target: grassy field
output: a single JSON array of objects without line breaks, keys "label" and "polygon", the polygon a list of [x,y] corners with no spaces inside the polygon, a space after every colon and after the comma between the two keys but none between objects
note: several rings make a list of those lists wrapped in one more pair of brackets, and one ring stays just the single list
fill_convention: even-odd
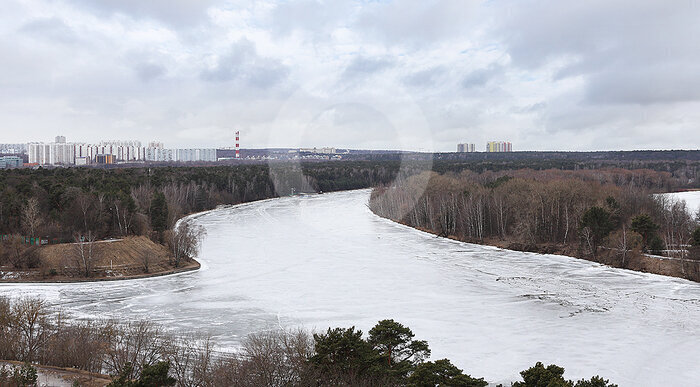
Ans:
[{"label": "grassy field", "polygon": [[[133,236],[122,239],[95,242],[93,247],[92,260],[87,269],[89,276],[85,275],[86,269],[80,257],[78,244],[74,243],[35,247],[31,253],[35,254],[41,264],[38,269],[18,270],[7,267],[0,267],[0,281],[9,282],[59,282],[113,280],[170,274],[177,272],[197,269],[200,265],[195,261],[185,262],[177,268],[170,262],[171,255],[165,246],[158,244],[143,236]],[[87,249],[86,243],[82,248]]]}]

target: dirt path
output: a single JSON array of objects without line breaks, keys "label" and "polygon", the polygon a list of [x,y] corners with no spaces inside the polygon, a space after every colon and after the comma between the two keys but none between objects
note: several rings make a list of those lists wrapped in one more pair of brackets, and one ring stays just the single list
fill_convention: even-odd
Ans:
[{"label": "dirt path", "polygon": [[[112,380],[106,375],[96,374],[68,368],[53,367],[49,366],[33,365],[37,370],[38,375],[37,386],[65,387],[72,387],[77,380],[80,386],[87,387],[102,387],[108,385]],[[0,361],[0,368],[4,367],[7,369],[13,367],[20,367],[23,363],[12,361]]]}]

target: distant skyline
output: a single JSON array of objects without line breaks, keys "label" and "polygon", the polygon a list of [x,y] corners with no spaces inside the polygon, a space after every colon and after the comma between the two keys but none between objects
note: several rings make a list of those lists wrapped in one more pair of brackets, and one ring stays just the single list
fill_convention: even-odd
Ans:
[{"label": "distant skyline", "polygon": [[700,149],[700,22],[700,7],[693,2],[633,1],[482,1],[460,0],[359,1],[137,0],[7,0],[0,17],[0,143],[47,142],[62,134],[70,141],[130,140],[161,141],[173,148],[233,146],[234,131],[240,130],[242,148],[330,146],[357,149],[390,149],[454,152],[458,143],[474,143],[482,151],[488,141],[510,141],[514,150]]}]

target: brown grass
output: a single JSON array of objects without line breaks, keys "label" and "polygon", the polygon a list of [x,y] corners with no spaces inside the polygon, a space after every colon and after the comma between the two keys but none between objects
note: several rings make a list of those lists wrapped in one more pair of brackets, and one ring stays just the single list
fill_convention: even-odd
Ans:
[{"label": "brown grass", "polygon": [[[152,241],[148,238],[143,236],[132,236],[121,240],[96,242],[94,253],[96,257],[90,276],[85,278],[84,273],[76,259],[76,243],[45,246],[34,249],[33,253],[39,258],[41,268],[29,270],[10,270],[20,274],[19,278],[1,281],[24,282],[28,281],[51,282],[89,281],[133,278],[162,275],[199,268],[199,264],[195,261],[184,262],[179,268],[175,268],[170,262],[171,255],[166,247]],[[148,257],[148,272],[145,267],[143,257]]]}]

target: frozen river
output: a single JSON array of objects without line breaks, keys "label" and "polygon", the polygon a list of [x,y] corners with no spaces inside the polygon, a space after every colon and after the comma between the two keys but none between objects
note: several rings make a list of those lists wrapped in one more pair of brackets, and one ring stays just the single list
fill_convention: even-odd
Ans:
[{"label": "frozen river", "polygon": [[689,211],[694,214],[700,213],[700,191],[689,191],[685,192],[680,192],[664,194],[673,198],[677,200],[682,200],[686,202],[686,206]]},{"label": "frozen river", "polygon": [[700,285],[683,280],[605,267],[587,261],[558,256],[521,253],[441,239],[374,216],[366,206],[369,190],[299,197],[289,197],[218,209],[195,217],[208,231],[200,257],[202,270],[176,276],[106,283],[47,285],[0,285],[0,295],[39,295],[80,317],[114,317],[152,320],[180,332],[198,331],[213,334],[220,343],[234,347],[245,334],[267,328],[302,326],[312,329],[355,325],[366,331],[380,319],[392,318],[412,328],[418,338],[428,340],[435,359],[447,357],[467,372],[494,382],[516,380],[519,371],[539,361],[564,366],[569,379],[601,374],[622,386],[700,386]]}]

